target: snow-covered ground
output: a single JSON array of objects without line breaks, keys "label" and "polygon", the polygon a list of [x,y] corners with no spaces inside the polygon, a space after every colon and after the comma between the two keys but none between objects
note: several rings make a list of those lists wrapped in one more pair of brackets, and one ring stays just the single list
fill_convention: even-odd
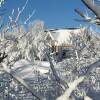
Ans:
[{"label": "snow-covered ground", "polygon": [[50,67],[48,66],[50,66],[49,62],[43,61],[36,61],[34,65],[29,62],[29,61],[23,59],[19,61],[18,61],[13,65],[12,70],[14,73],[15,74],[24,79],[28,79],[26,78],[31,79],[29,78],[33,79],[31,78],[35,77],[35,71],[36,73],[39,72],[41,74],[45,74],[49,72]]}]

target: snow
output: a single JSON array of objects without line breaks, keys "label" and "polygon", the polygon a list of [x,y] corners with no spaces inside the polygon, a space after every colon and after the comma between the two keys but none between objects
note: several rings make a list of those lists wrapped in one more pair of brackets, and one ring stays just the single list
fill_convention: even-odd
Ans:
[{"label": "snow", "polygon": [[91,97],[86,96],[85,95],[84,100],[94,100],[90,98]]},{"label": "snow", "polygon": [[55,30],[51,31],[51,36],[52,34],[53,40],[54,40],[58,41],[58,45],[62,44],[63,43],[69,43],[71,35],[71,33],[76,34],[81,33],[82,29],[76,29],[72,30],[66,29],[58,29],[60,30]]},{"label": "snow", "polygon": [[24,79],[30,79],[34,77],[35,77],[35,71],[36,73],[39,72],[41,74],[45,74],[49,72],[49,63],[48,62],[36,61],[37,62],[33,65],[28,61],[23,59],[19,61],[17,61],[13,66],[11,70],[15,73],[13,74],[15,74],[20,77]]},{"label": "snow", "polygon": [[36,60],[35,63],[36,64],[39,66],[48,67],[50,67],[50,63],[47,61],[42,61]]}]

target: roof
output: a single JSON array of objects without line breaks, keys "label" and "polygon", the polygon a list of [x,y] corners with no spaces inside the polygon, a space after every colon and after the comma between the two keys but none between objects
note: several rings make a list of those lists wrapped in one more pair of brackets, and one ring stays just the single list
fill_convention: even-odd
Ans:
[{"label": "roof", "polygon": [[63,43],[70,43],[71,32],[73,34],[80,34],[83,29],[84,28],[81,29],[77,28],[75,29],[54,29],[50,30],[52,29],[48,30],[48,32],[49,34],[52,39],[53,40],[54,40],[58,41],[58,45],[62,44]]}]

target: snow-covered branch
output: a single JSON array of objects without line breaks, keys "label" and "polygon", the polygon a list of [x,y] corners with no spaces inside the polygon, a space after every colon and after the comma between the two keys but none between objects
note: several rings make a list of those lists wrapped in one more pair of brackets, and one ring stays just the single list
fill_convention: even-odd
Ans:
[{"label": "snow-covered branch", "polygon": [[59,77],[56,71],[56,69],[55,69],[51,59],[49,54],[46,54],[48,60],[50,64],[50,67],[54,76],[56,81],[60,84],[60,87],[61,85],[63,89],[65,89],[69,87],[68,84]]},{"label": "snow-covered branch", "polygon": [[82,0],[83,3],[94,13],[97,17],[98,18],[100,19],[100,7],[94,4],[93,4],[92,0]]},{"label": "snow-covered branch", "polygon": [[42,100],[42,97],[41,97],[37,95],[32,91],[31,86],[30,88],[28,84],[26,84],[26,83],[22,78],[17,76],[18,75],[13,74],[13,72],[9,69],[7,65],[3,63],[1,63],[2,66],[4,71],[7,73],[20,83],[30,92],[33,93],[31,94],[37,98],[37,100]]},{"label": "snow-covered branch", "polygon": [[69,99],[71,95],[71,94],[80,83],[84,80],[84,75],[83,77],[79,77],[79,78],[75,80],[71,83],[68,84],[69,88],[65,90],[67,91],[63,92],[65,93],[63,94],[55,100],[69,100]]}]

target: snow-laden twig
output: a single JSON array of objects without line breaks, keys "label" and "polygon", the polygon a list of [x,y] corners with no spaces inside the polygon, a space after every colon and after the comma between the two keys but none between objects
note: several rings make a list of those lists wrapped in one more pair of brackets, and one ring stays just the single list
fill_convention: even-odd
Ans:
[{"label": "snow-laden twig", "polygon": [[12,17],[15,11],[13,8],[12,13]]},{"label": "snow-laden twig", "polygon": [[24,21],[24,24],[28,24],[26,23],[31,19],[34,14],[35,14],[36,10],[32,10],[34,11],[30,14],[29,14],[28,18]]},{"label": "snow-laden twig", "polygon": [[19,11],[15,21],[16,23],[18,21],[19,17],[24,10],[29,0],[27,0],[25,4],[22,8],[21,10],[17,10]]}]

